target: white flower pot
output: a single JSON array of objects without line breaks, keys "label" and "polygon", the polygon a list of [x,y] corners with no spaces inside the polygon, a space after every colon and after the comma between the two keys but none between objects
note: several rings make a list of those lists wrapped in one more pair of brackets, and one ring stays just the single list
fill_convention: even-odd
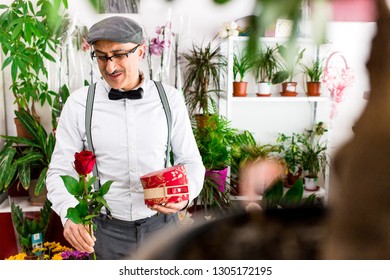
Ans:
[{"label": "white flower pot", "polygon": [[269,82],[260,82],[258,83],[257,84],[258,89],[257,94],[259,96],[270,96],[271,94],[271,83]]},{"label": "white flower pot", "polygon": [[316,177],[309,177],[305,176],[304,179],[304,188],[307,190],[312,191],[317,190],[318,186],[318,178]]}]

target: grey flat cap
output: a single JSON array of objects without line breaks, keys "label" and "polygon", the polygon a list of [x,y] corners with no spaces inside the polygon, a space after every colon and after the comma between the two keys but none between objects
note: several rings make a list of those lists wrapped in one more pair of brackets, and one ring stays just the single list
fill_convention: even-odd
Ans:
[{"label": "grey flat cap", "polygon": [[94,43],[99,40],[106,40],[115,42],[126,43],[132,43],[139,44],[143,43],[143,34],[141,26],[133,20],[126,17],[114,16],[102,20],[94,24],[90,29],[86,39],[88,43],[92,45]]}]

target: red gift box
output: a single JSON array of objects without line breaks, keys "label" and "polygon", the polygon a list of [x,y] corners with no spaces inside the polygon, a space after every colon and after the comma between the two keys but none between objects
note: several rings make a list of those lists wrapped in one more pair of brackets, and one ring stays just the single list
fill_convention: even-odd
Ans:
[{"label": "red gift box", "polygon": [[186,174],[186,170],[184,165],[179,165],[166,168],[146,174],[140,177],[141,182],[144,189],[144,200],[146,205],[162,204],[164,203],[185,201],[190,199],[189,198],[188,179]]}]

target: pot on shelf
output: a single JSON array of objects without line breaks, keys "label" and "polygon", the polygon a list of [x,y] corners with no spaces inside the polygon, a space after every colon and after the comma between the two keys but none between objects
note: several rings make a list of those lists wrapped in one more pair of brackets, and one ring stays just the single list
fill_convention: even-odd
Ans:
[{"label": "pot on shelf", "polygon": [[297,86],[297,82],[283,82],[282,85],[282,90],[281,95],[284,96],[296,96],[297,94],[296,90]]},{"label": "pot on shelf", "polygon": [[320,96],[321,94],[321,82],[307,82],[307,96]]},{"label": "pot on shelf", "polygon": [[304,186],[305,190],[312,191],[314,191],[318,189],[318,177],[309,176],[305,176],[304,179]]},{"label": "pot on shelf", "polygon": [[243,97],[247,96],[247,82],[242,82],[234,81],[233,84],[233,96],[238,97]]},{"label": "pot on shelf", "polygon": [[270,82],[258,82],[257,85],[257,91],[256,95],[260,97],[264,97],[271,96],[271,90],[272,86]]}]

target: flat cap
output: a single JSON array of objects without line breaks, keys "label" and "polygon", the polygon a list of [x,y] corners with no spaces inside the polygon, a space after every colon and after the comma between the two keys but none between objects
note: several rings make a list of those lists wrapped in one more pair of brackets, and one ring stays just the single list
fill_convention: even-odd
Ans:
[{"label": "flat cap", "polygon": [[92,45],[94,43],[99,40],[106,40],[115,42],[126,43],[130,43],[141,44],[143,41],[143,34],[141,26],[136,22],[130,18],[118,16],[106,18],[94,24],[90,29],[86,38],[88,43]]}]

